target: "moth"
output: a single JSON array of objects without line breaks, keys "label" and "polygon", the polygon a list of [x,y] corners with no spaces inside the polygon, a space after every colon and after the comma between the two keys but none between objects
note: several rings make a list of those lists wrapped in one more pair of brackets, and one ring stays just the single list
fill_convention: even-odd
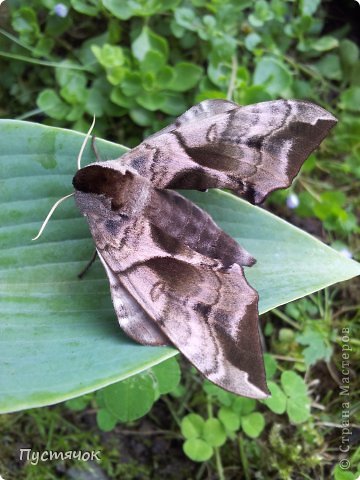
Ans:
[{"label": "moth", "polygon": [[116,160],[93,163],[77,171],[73,180],[76,204],[87,220],[98,254],[109,278],[112,300],[120,326],[129,337],[144,345],[173,345],[208,379],[226,390],[243,396],[260,399],[268,397],[258,319],[258,293],[247,283],[243,268],[252,266],[256,260],[233,239],[216,225],[208,214],[178,193],[174,189],[193,189],[226,188],[255,204],[261,203],[272,191],[289,186],[306,158],[316,148],[336,122],[335,117],[321,107],[305,101],[285,100],[270,101],[242,107],[226,100],[206,100],[189,109],[172,124],[146,139],[138,146]]}]

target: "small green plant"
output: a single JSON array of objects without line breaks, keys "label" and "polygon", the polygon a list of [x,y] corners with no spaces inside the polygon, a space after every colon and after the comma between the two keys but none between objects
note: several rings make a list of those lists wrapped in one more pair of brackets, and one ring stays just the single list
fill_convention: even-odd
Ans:
[{"label": "small green plant", "polygon": [[271,397],[263,401],[266,406],[275,413],[280,414],[286,412],[291,422],[296,423],[304,423],[310,416],[310,400],[307,393],[307,387],[302,377],[292,371],[284,371],[281,375],[281,387],[272,381],[268,385],[271,393]]},{"label": "small green plant", "polygon": [[181,432],[185,439],[183,447],[185,453],[190,459],[200,462],[210,459],[214,453],[214,449],[223,445],[227,439],[233,440],[236,438],[236,434],[242,431],[250,438],[254,439],[260,436],[265,426],[265,420],[263,414],[255,411],[256,405],[255,400],[239,397],[221,390],[217,387],[205,381],[204,389],[209,397],[216,397],[219,404],[219,408],[217,414],[206,419],[199,415],[192,413],[185,416],[181,422]]},{"label": "small green plant", "polygon": [[[97,407],[97,424],[102,431],[109,431],[113,430],[118,422],[130,422],[142,417],[148,413],[160,396],[166,394],[175,390],[179,383],[180,379],[180,370],[176,359],[172,358],[164,362],[153,367],[138,375],[114,384],[98,391],[95,395],[95,403]],[[68,401],[67,406],[75,411],[84,409],[88,404],[91,399],[90,395],[73,399]]]}]

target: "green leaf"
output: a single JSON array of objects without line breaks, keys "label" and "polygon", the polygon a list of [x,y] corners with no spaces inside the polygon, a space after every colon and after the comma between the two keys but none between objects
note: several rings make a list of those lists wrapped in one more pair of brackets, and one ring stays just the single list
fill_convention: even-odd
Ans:
[{"label": "green leaf", "polygon": [[103,4],[105,8],[109,10],[114,16],[122,20],[127,20],[133,15],[133,11],[131,7],[127,1],[126,2],[122,1],[114,0],[103,0]]},{"label": "green leaf", "polygon": [[152,373],[155,375],[157,382],[157,387],[159,394],[164,394],[168,393],[172,391],[176,388],[179,383],[180,379],[180,369],[177,361],[173,358],[168,360],[151,368]]},{"label": "green leaf", "polygon": [[332,348],[325,340],[324,336],[321,332],[314,329],[315,328],[308,327],[303,333],[296,336],[296,341],[302,345],[308,345],[303,351],[304,359],[307,366],[308,367],[314,364],[319,360],[329,361],[331,357],[332,353]]},{"label": "green leaf", "polygon": [[153,15],[157,13],[163,12],[175,7],[179,2],[179,0],[165,0],[159,1],[155,0],[151,1],[146,1],[142,0],[138,1],[130,1],[108,0],[103,0],[104,7],[106,8],[118,18],[123,20],[127,20],[133,16],[137,16],[141,17]]},{"label": "green leaf", "polygon": [[229,392],[228,392],[207,380],[206,379],[203,383],[203,388],[206,393],[210,396],[212,396],[216,398],[222,405],[229,406],[233,403],[232,402],[235,397],[235,395]]},{"label": "green leaf", "polygon": [[259,85],[253,85],[246,88],[240,92],[240,96],[241,100],[240,104],[244,104],[247,105],[260,102],[272,100],[272,96],[267,92],[263,86]]},{"label": "green leaf", "polygon": [[107,109],[109,104],[108,91],[108,87],[106,81],[105,83],[102,79],[98,79],[94,81],[92,86],[88,89],[87,94],[85,107],[88,114],[98,117],[102,116]]},{"label": "green leaf", "polygon": [[225,443],[226,439],[226,433],[223,426],[219,420],[215,418],[210,418],[205,421],[203,432],[203,439],[210,445],[214,447],[219,447]]},{"label": "green leaf", "polygon": [[360,86],[356,86],[358,87],[351,87],[341,93],[340,98],[340,107],[345,110],[351,111],[358,112],[360,111]]},{"label": "green leaf", "polygon": [[100,11],[100,4],[99,0],[70,0],[73,8],[80,13],[90,16],[96,16]]},{"label": "green leaf", "polygon": [[93,45],[91,49],[98,60],[100,64],[106,68],[110,68],[124,65],[125,59],[122,47],[111,45],[106,43],[100,47],[97,45]]},{"label": "green leaf", "polygon": [[342,468],[341,468],[340,464],[337,464],[334,470],[334,480],[359,480],[359,476],[347,470],[345,470]]},{"label": "green leaf", "polygon": [[359,48],[355,43],[350,40],[346,39],[342,39],[340,43],[340,57],[342,64],[346,65],[347,66],[352,66],[356,64],[356,63],[359,59]]},{"label": "green leaf", "polygon": [[285,343],[290,343],[294,340],[295,336],[294,330],[290,328],[281,328],[279,331],[279,341]]},{"label": "green leaf", "polygon": [[327,54],[320,59],[315,66],[322,75],[327,78],[333,80],[341,80],[342,76],[342,71],[339,56],[335,54]]},{"label": "green leaf", "polygon": [[[45,31],[44,33],[48,36],[50,36],[55,39],[61,35],[74,25],[71,14],[64,18],[59,17],[56,15],[48,15],[45,27]],[[54,6],[59,2],[55,1]]]},{"label": "green leaf", "polygon": [[316,203],[313,207],[314,212],[317,217],[324,221],[333,219],[336,221],[341,220],[347,216],[347,212],[342,208],[346,201],[346,195],[341,191],[332,190],[334,191],[326,191],[320,195],[320,201]]},{"label": "green leaf", "polygon": [[241,418],[241,425],[244,432],[251,438],[255,438],[259,437],[265,426],[265,420],[263,415],[259,412],[254,412]]},{"label": "green leaf", "polygon": [[238,430],[240,426],[240,419],[239,415],[230,408],[223,406],[225,407],[221,407],[218,413],[218,416],[220,420],[226,429],[227,430],[231,432],[234,432]]},{"label": "green leaf", "polygon": [[12,15],[12,26],[15,31],[19,32],[22,39],[30,43],[34,42],[36,38],[40,35],[40,30],[35,12],[32,8],[31,8],[25,6],[15,9]]},{"label": "green leaf", "polygon": [[62,87],[60,91],[61,96],[70,104],[84,103],[86,102],[87,94],[88,93],[86,89],[87,79],[85,75],[81,72],[75,71],[68,69],[59,69],[62,73],[57,75],[57,78],[62,78],[59,82]]},{"label": "green leaf", "polygon": [[181,113],[185,111],[188,107],[187,103],[182,93],[169,92],[165,92],[163,96],[163,101],[159,107],[160,110],[169,115],[176,116],[180,115]]},{"label": "green leaf", "polygon": [[211,99],[226,99],[226,95],[225,93],[220,91],[221,90],[205,90],[200,93],[198,93],[195,97],[195,103],[199,103],[204,100]]},{"label": "green leaf", "polygon": [[89,402],[89,397],[91,394],[87,395],[83,395],[83,396],[71,399],[66,402],[66,407],[74,411],[81,411],[85,409],[88,406]]},{"label": "green leaf", "polygon": [[262,40],[260,34],[259,36],[256,32],[252,32],[245,37],[244,43],[246,48],[250,51],[254,50],[256,47],[261,41]]},{"label": "green leaf", "polygon": [[281,383],[284,390],[288,397],[287,402],[287,411],[289,418],[293,423],[297,424],[305,422],[310,416],[310,401],[307,394],[307,388],[303,378],[292,371],[284,371],[281,376]]},{"label": "green leaf", "polygon": [[167,89],[174,76],[174,69],[169,66],[165,66],[159,70],[156,74],[156,81],[159,89]]},{"label": "green leaf", "polygon": [[154,111],[158,110],[162,108],[165,102],[165,95],[163,92],[151,91],[144,91],[135,97],[138,104],[142,107],[147,110]]},{"label": "green leaf", "polygon": [[153,72],[157,72],[164,67],[166,62],[166,58],[163,54],[163,53],[156,50],[149,50],[144,57],[144,58],[140,64],[140,70],[145,72],[148,71]]},{"label": "green leaf", "polygon": [[117,418],[112,415],[108,410],[104,408],[100,408],[97,412],[96,416],[97,424],[100,429],[101,430],[106,432],[109,431],[113,430],[117,423]]},{"label": "green leaf", "polygon": [[272,382],[268,382],[268,387],[272,396],[267,399],[262,401],[270,410],[277,414],[283,414],[286,410],[287,400],[286,396],[281,389],[276,383]]},{"label": "green leaf", "polygon": [[311,45],[314,50],[321,52],[331,50],[339,46],[339,42],[337,38],[330,36],[324,36],[312,42]]},{"label": "green leaf", "polygon": [[307,388],[305,383],[302,377],[292,371],[284,371],[281,376],[281,383],[284,390],[286,394],[290,397],[294,397],[307,395]]},{"label": "green leaf", "polygon": [[138,125],[143,126],[151,126],[155,120],[155,114],[147,110],[140,107],[134,107],[129,111],[129,115],[132,120]]},{"label": "green leaf", "polygon": [[300,4],[301,6],[301,14],[304,16],[311,16],[315,13],[321,2],[321,0],[301,0]]},{"label": "green leaf", "polygon": [[265,352],[264,357],[264,361],[266,374],[266,378],[269,379],[273,377],[278,367],[278,364],[276,360],[271,354]]},{"label": "green leaf", "polygon": [[201,416],[197,414],[189,414],[184,417],[181,422],[181,432],[184,437],[188,439],[197,438],[202,437],[203,433],[205,422]]},{"label": "green leaf", "polygon": [[265,56],[258,62],[255,69],[253,81],[254,81],[254,85],[262,85],[266,90],[266,91],[272,95],[280,95],[291,86],[292,80],[292,74],[285,64],[280,60],[267,56]]},{"label": "green leaf", "polygon": [[165,38],[160,36],[155,33],[148,27],[144,26],[140,34],[132,43],[132,52],[135,58],[140,62],[144,60],[147,53],[151,51],[157,51],[167,60],[169,48],[168,44]]},{"label": "green leaf", "polygon": [[125,65],[125,56],[122,48],[118,46],[114,46],[106,43],[101,47],[97,45],[93,45],[91,49],[93,53],[98,60],[100,64],[104,67],[107,73],[107,79],[111,84],[116,85],[120,83],[124,76],[126,72]]},{"label": "green leaf", "polygon": [[184,453],[188,456],[187,457],[194,461],[201,462],[207,461],[211,458],[213,454],[213,450],[211,446],[207,444],[204,440],[195,438],[193,438],[186,441],[183,446]]},{"label": "green leaf", "polygon": [[273,19],[274,14],[270,7],[269,3],[264,0],[259,0],[253,5],[255,6],[254,13],[249,15],[248,19],[250,24],[255,27],[261,27],[264,23]]},{"label": "green leaf", "polygon": [[[70,198],[56,210],[43,235],[37,242],[31,242],[53,203],[64,195],[72,191],[71,181],[76,169],[76,160],[84,135],[74,132],[28,122],[0,120],[1,207],[0,212],[0,283],[1,305],[0,336],[1,340],[0,373],[0,412],[7,412],[55,403],[90,392],[132,376],[177,354],[175,349],[163,347],[148,347],[137,344],[121,333],[111,301],[108,282],[103,268],[99,262],[94,265],[83,280],[79,281],[77,275],[89,260],[94,248],[87,225]],[[210,191],[186,193],[188,197],[207,210],[218,224],[241,243],[258,260],[255,266],[245,269],[247,280],[259,291],[261,313],[340,281],[348,279],[360,273],[360,265],[344,257],[304,232],[269,213],[225,192]],[[102,159],[117,158],[125,151],[124,147],[98,139],[96,145]],[[82,165],[96,160],[90,145],[85,149]]]},{"label": "green leaf", "polygon": [[124,108],[128,109],[132,108],[136,106],[136,100],[132,97],[126,96],[123,92],[122,88],[120,87],[114,87],[111,92],[110,95],[110,99],[114,104]]},{"label": "green leaf", "polygon": [[186,7],[180,7],[175,10],[175,20],[177,25],[191,31],[198,31],[201,27],[201,22],[195,11],[193,9]]},{"label": "green leaf", "polygon": [[300,396],[295,398],[293,397],[288,399],[287,406],[287,413],[291,422],[295,424],[299,424],[305,422],[310,418],[310,399],[306,396]]},{"label": "green leaf", "polygon": [[232,71],[231,65],[226,63],[218,62],[211,62],[208,67],[208,75],[211,81],[217,86],[221,88],[227,88]]},{"label": "green leaf", "polygon": [[45,56],[49,56],[53,47],[55,43],[53,39],[44,36],[40,38],[39,38],[33,50],[33,55],[38,57]]},{"label": "green leaf", "polygon": [[198,83],[203,72],[202,68],[198,67],[198,66],[188,62],[180,62],[175,65],[173,70],[174,76],[171,82],[167,86],[168,90],[173,90],[177,92],[184,92],[194,87]]},{"label": "green leaf", "polygon": [[39,108],[52,118],[58,119],[62,119],[66,117],[70,110],[70,107],[64,102],[61,99],[55,91],[51,89],[44,89],[39,95],[37,99],[37,104]]},{"label": "green leaf", "polygon": [[153,381],[148,372],[132,377],[106,387],[103,391],[103,398],[107,409],[112,416],[123,422],[128,422],[140,418],[149,412],[155,400],[155,395]]},{"label": "green leaf", "polygon": [[126,72],[123,80],[121,83],[121,88],[123,92],[126,96],[134,96],[138,94],[142,89],[141,77],[139,73],[138,72],[134,72],[128,71],[130,72]]},{"label": "green leaf", "polygon": [[236,412],[240,414],[241,415],[246,415],[250,413],[254,410],[256,405],[256,401],[254,399],[242,397],[238,397],[234,396],[231,408]]}]

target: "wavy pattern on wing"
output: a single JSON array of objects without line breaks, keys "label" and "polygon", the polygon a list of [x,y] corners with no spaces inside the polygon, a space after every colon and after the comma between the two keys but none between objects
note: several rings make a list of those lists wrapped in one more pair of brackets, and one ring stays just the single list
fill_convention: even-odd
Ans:
[{"label": "wavy pattern on wing", "polygon": [[243,107],[221,100],[194,106],[173,124],[143,142],[120,159],[121,164],[131,166],[158,188],[198,189],[203,190],[210,188],[227,188],[254,203],[261,203],[269,193],[277,189],[288,187],[298,173],[303,163],[310,154],[321,142],[336,122],[335,117],[321,107],[305,101],[285,100],[270,101]]}]

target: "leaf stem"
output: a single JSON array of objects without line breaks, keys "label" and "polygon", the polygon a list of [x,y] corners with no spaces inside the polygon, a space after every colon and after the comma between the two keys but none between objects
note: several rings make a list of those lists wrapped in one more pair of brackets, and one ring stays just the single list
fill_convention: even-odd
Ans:
[{"label": "leaf stem", "polygon": [[[349,338],[348,342],[355,345],[360,346],[360,340],[353,338]],[[337,342],[343,343],[342,337],[341,336],[337,336],[336,339]]]},{"label": "leaf stem", "polygon": [[86,71],[90,71],[87,67],[79,65],[69,64],[64,63],[52,62],[36,59],[31,58],[26,56],[0,51],[0,56],[13,59],[13,60],[17,60],[39,65],[44,66],[56,68],[61,68],[77,70]]},{"label": "leaf stem", "polygon": [[281,311],[277,309],[273,309],[272,312],[273,313],[285,322],[289,324],[298,330],[301,330],[301,328],[296,322],[292,320],[285,314]]},{"label": "leaf stem", "polygon": [[236,77],[238,65],[237,56],[233,54],[232,61],[232,69],[231,73],[230,80],[227,92],[226,99],[231,101],[232,100],[236,82]]},{"label": "leaf stem", "polygon": [[241,433],[240,433],[238,437],[239,450],[241,462],[243,467],[243,471],[246,480],[251,480],[249,472],[249,467],[246,455],[245,454],[244,448],[243,437]]},{"label": "leaf stem", "polygon": [[181,421],[176,412],[168,396],[164,395],[163,397],[162,395],[162,399],[167,406],[174,420],[177,424],[180,429],[181,425]]},{"label": "leaf stem", "polygon": [[317,202],[321,202],[321,198],[308,184],[304,179],[299,178],[298,181],[304,188]]},{"label": "leaf stem", "polygon": [[42,111],[44,110],[37,108],[30,111],[24,113],[20,115],[15,118],[17,120],[25,120],[33,116],[37,115],[44,112]]},{"label": "leaf stem", "polygon": [[271,355],[276,359],[278,360],[285,361],[298,363],[304,363],[304,359],[300,358],[291,357],[287,356],[277,355],[273,354],[275,355]]},{"label": "leaf stem", "polygon": [[[216,463],[217,472],[219,477],[219,480],[225,480],[224,471],[220,452],[219,447],[212,447],[214,448]],[[213,407],[211,397],[209,394],[207,397],[207,406],[208,414],[209,418],[213,418]]]},{"label": "leaf stem", "polygon": [[216,463],[219,480],[225,480],[224,471],[221,458],[220,451],[218,447],[214,447]]}]

